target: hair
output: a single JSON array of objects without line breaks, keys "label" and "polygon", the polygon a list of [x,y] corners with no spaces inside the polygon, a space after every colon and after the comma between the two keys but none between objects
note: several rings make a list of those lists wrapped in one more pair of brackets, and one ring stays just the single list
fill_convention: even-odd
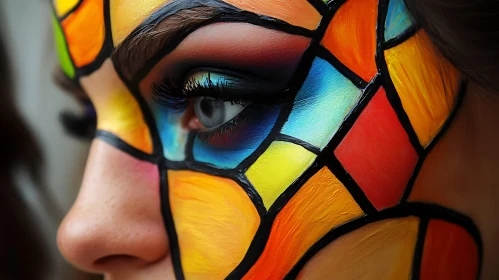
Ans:
[{"label": "hair", "polygon": [[495,0],[406,0],[406,5],[414,17],[427,32],[436,46],[448,60],[472,81],[484,88],[499,91],[499,83],[495,80],[499,79],[499,26],[497,22],[499,14],[499,1]]},{"label": "hair", "polygon": [[0,152],[1,156],[0,163],[0,220],[2,224],[0,228],[0,279],[17,280],[44,279],[45,271],[49,264],[39,231],[28,207],[18,191],[14,177],[14,172],[19,169],[25,169],[35,182],[39,182],[40,178],[39,168],[42,161],[42,156],[33,136],[22,119],[13,102],[11,78],[3,42],[0,37],[0,99],[0,130],[3,134],[0,138]]}]

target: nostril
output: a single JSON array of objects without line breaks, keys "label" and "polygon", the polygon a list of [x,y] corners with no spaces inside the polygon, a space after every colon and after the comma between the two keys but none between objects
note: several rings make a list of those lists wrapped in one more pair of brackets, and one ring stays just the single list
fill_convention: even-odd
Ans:
[{"label": "nostril", "polygon": [[125,266],[141,266],[139,265],[145,264],[145,261],[137,257],[132,256],[123,254],[123,255],[116,254],[118,255],[113,255],[100,258],[93,263],[93,266],[98,269],[116,267]]}]

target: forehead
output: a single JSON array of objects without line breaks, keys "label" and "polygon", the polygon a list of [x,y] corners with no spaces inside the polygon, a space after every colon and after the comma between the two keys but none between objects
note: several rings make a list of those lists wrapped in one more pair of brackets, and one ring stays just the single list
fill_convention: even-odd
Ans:
[{"label": "forehead", "polygon": [[[302,28],[314,31],[318,26],[322,17],[315,7],[306,0],[283,1],[279,0],[135,0],[53,0],[53,4],[55,16],[54,20],[59,51],[64,70],[69,77],[75,77],[75,69],[73,69],[72,64],[76,67],[81,74],[85,75],[95,71],[110,54],[113,48],[119,45],[139,26],[156,13],[170,13],[187,8],[219,5],[222,3],[233,7],[242,13],[252,13]],[[70,63],[70,56],[74,62]]]}]

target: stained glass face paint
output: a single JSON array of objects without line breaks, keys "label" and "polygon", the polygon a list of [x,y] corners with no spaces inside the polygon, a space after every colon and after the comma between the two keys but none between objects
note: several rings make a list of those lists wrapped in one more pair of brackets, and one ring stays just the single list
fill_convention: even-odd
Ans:
[{"label": "stained glass face paint", "polygon": [[[437,274],[445,276],[461,274],[473,279],[479,273],[481,248],[480,234],[470,219],[445,207],[407,201],[421,165],[452,119],[463,93],[465,81],[449,62],[444,59],[409,13],[402,0],[291,1],[201,0],[152,1],[98,0],[65,1],[54,1],[54,22],[58,51],[62,67],[67,76],[82,83],[97,108],[99,131],[95,137],[140,160],[154,164],[161,175],[160,188],[162,215],[170,243],[171,259],[177,279],[276,279],[369,278],[396,279]],[[467,257],[439,259],[440,246],[467,253]],[[456,238],[443,240],[442,232],[452,232]],[[440,261],[445,272],[434,266]],[[119,168],[120,162],[109,163]]]}]

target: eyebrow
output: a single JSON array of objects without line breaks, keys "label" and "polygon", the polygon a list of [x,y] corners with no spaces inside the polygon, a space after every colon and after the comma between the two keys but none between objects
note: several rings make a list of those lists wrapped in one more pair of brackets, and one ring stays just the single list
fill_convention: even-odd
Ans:
[{"label": "eyebrow", "polygon": [[127,80],[138,82],[147,75],[152,68],[166,55],[175,49],[190,33],[203,26],[217,22],[245,22],[283,31],[292,34],[297,34],[312,37],[315,32],[304,28],[290,25],[280,20],[255,14],[251,12],[245,11],[219,0],[177,0],[166,5],[155,13],[131,33],[112,53],[112,59],[117,69]]}]

